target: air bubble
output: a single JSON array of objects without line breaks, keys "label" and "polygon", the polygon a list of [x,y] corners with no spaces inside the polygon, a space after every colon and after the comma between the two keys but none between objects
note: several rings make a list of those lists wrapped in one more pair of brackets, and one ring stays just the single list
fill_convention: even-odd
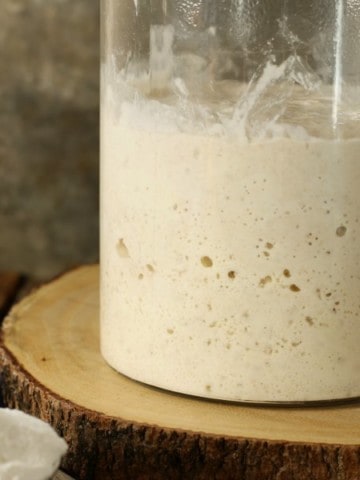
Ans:
[{"label": "air bubble", "polygon": [[260,279],[259,283],[259,287],[264,288],[265,286],[266,285],[272,282],[272,280],[271,276],[267,276],[263,278],[261,279]]},{"label": "air bubble", "polygon": [[212,267],[213,263],[213,262],[211,258],[207,256],[203,256],[202,258],[201,256],[201,261],[202,265],[206,268]]},{"label": "air bubble", "polygon": [[339,226],[336,230],[336,234],[338,237],[342,237],[346,234],[347,228],[344,226]]},{"label": "air bubble", "polygon": [[120,257],[124,258],[128,258],[130,257],[128,249],[122,237],[118,242],[116,247],[117,249],[117,251]]}]

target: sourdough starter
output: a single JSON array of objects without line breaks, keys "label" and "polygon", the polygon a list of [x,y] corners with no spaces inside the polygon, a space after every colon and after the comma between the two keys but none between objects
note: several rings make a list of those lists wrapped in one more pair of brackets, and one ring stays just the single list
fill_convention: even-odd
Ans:
[{"label": "sourdough starter", "polygon": [[359,141],[276,135],[272,138],[248,141],[235,135],[207,134],[203,131],[183,131],[158,118],[152,122],[136,122],[125,110],[117,111],[110,95],[105,95],[102,120],[101,347],[103,355],[110,365],[130,378],[178,392],[219,399],[264,402],[288,402],[346,398],[360,395],[358,376],[360,369],[359,349],[360,277]]}]

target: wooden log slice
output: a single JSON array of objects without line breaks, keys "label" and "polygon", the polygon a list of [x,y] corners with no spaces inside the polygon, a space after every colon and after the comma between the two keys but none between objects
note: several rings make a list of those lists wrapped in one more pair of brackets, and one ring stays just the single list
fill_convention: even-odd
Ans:
[{"label": "wooden log slice", "polygon": [[77,479],[114,480],[119,479],[182,480],[186,479],[299,480],[360,480],[360,405],[336,406],[324,408],[263,408],[203,400],[174,394],[140,384],[117,373],[106,364],[99,352],[99,327],[98,266],[91,266],[78,269],[41,288],[19,303],[9,314],[4,324],[0,349],[0,386],[7,406],[20,408],[49,422],[69,443],[70,449],[62,468]]}]

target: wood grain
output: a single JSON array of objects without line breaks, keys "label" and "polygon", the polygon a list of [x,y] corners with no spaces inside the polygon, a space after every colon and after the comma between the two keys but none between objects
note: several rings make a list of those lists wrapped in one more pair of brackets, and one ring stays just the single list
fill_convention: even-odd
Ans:
[{"label": "wood grain", "polygon": [[0,353],[2,389],[5,402],[10,406],[17,406],[50,422],[70,442],[70,452],[64,462],[65,470],[79,479],[129,479],[134,478],[169,479],[201,479],[222,478],[250,480],[360,480],[360,405],[335,406],[324,408],[263,408],[203,400],[174,394],[140,384],[117,373],[106,364],[99,353],[99,283],[97,266],[91,266],[78,269],[43,287],[25,299],[13,309],[4,324]]}]

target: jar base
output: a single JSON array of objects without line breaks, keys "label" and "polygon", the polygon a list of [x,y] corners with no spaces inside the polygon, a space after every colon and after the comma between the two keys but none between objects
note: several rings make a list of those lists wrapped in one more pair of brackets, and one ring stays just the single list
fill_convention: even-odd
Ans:
[{"label": "jar base", "polygon": [[145,387],[167,394],[187,398],[218,403],[223,403],[232,405],[260,407],[267,408],[265,407],[292,408],[304,408],[302,407],[315,408],[321,407],[323,408],[346,405],[360,404],[360,395],[346,398],[325,399],[315,400],[273,400],[237,399],[229,399],[218,396],[203,395],[172,389],[162,385],[156,385],[155,382],[148,382],[131,376],[121,371],[115,367],[103,356],[108,365],[118,374]]}]

